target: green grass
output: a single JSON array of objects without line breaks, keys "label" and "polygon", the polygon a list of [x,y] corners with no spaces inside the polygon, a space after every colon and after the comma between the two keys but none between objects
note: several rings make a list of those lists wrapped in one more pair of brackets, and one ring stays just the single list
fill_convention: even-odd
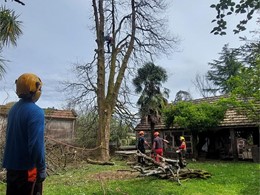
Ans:
[{"label": "green grass", "polygon": [[[117,177],[117,170],[124,170],[130,168],[123,162],[117,161],[115,166],[84,165],[76,169],[70,169],[58,175],[49,176],[44,183],[44,195],[115,195],[181,195],[185,194],[190,195],[246,195],[260,195],[260,164],[249,162],[223,162],[218,161],[196,162],[191,162],[188,164],[188,168],[205,170],[212,174],[212,177],[208,179],[191,179],[183,181],[181,186],[176,181],[164,180],[153,177],[131,178],[125,179]],[[0,195],[5,194],[5,184],[0,184]],[[128,176],[132,173],[128,172]],[[109,181],[106,177],[110,177]]]}]

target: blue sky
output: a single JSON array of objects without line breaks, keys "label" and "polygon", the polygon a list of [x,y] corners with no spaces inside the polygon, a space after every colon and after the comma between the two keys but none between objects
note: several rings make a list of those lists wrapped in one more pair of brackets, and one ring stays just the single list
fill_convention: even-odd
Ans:
[{"label": "blue sky", "polygon": [[[6,7],[13,9],[20,15],[19,19],[23,22],[23,35],[19,38],[17,47],[4,48],[3,56],[9,61],[6,65],[7,74],[4,79],[0,81],[0,104],[4,104],[11,101],[17,101],[18,99],[15,93],[15,86],[14,82],[17,77],[26,72],[32,72],[38,75],[44,83],[42,96],[38,102],[38,105],[44,108],[50,107],[61,108],[64,106],[64,95],[59,92],[60,86],[60,82],[72,75],[70,70],[73,63],[85,63],[91,61],[95,47],[95,41],[94,32],[89,29],[93,26],[91,0],[59,0],[49,1],[35,0],[33,1],[23,1],[27,4],[23,6],[13,2],[9,2],[5,3]],[[234,16],[229,19],[228,36],[215,36],[209,33],[214,26],[211,21],[215,16],[215,11],[209,7],[211,3],[216,1],[207,1],[199,0],[195,1],[183,0],[173,0],[170,8],[167,12],[169,19],[169,28],[174,35],[178,36],[181,40],[178,51],[169,56],[164,56],[159,59],[155,59],[155,64],[159,65],[165,68],[169,75],[168,82],[163,85],[171,90],[169,101],[172,101],[179,90],[189,91],[195,99],[200,97],[193,84],[196,74],[204,74],[209,68],[208,63],[218,58],[224,44],[229,43],[229,47],[237,47],[242,44],[239,40],[239,36],[252,36],[248,31],[256,29],[255,17],[247,26],[247,31],[237,35],[233,35],[232,29],[238,21],[239,16]]]}]

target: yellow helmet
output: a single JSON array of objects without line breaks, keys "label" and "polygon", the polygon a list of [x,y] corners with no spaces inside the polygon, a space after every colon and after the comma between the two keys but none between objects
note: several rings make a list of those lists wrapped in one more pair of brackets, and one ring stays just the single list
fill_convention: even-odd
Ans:
[{"label": "yellow helmet", "polygon": [[184,140],[185,142],[185,138],[182,136],[180,136],[180,140]]},{"label": "yellow helmet", "polygon": [[15,81],[16,85],[16,94],[17,94],[19,98],[27,99],[31,99],[34,103],[35,102],[40,98],[41,94],[41,89],[42,85],[43,85],[41,80],[37,75],[30,73],[26,73],[24,74],[23,74]]}]

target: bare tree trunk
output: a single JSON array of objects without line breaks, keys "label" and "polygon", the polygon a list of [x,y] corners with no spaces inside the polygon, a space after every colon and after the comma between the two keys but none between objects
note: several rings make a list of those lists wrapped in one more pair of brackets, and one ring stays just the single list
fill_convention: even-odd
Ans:
[{"label": "bare tree trunk", "polygon": [[[110,125],[112,117],[112,114],[116,104],[119,91],[133,48],[134,44],[135,31],[136,29],[135,22],[136,18],[135,17],[134,0],[131,0],[132,9],[131,20],[132,18],[131,29],[131,36],[127,50],[124,55],[122,61],[121,66],[118,71],[116,69],[117,57],[120,51],[120,48],[115,48],[116,42],[116,35],[114,10],[115,4],[114,0],[111,0],[112,5],[112,9],[111,14],[113,19],[112,24],[112,31],[114,42],[109,65],[110,65],[107,88],[106,88],[106,77],[104,43],[104,28],[105,24],[104,11],[103,6],[104,0],[99,0],[97,6],[96,0],[92,0],[94,12],[97,40],[97,47],[98,45],[97,53],[98,57],[97,60],[97,93],[98,111],[99,119],[98,136],[97,143],[100,147],[99,154],[100,159],[106,161],[110,160],[109,149],[110,129]],[[118,72],[116,77],[116,70]],[[107,94],[105,94],[106,90],[107,89]]]},{"label": "bare tree trunk", "polygon": [[100,159],[104,161],[109,161],[110,157],[109,150],[110,130],[110,125],[112,116],[111,111],[104,110],[107,111],[102,114],[102,117],[99,118],[99,123],[98,138],[97,142],[100,147],[100,149],[98,153]]}]

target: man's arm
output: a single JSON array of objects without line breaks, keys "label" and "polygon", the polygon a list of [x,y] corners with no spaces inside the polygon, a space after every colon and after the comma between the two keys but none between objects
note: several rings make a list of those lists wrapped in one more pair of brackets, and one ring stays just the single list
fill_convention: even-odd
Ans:
[{"label": "man's arm", "polygon": [[169,141],[165,139],[164,139],[163,138],[163,142],[167,143],[168,145]]},{"label": "man's arm", "polygon": [[145,144],[150,148],[151,148],[149,143],[146,141],[144,141]]}]

